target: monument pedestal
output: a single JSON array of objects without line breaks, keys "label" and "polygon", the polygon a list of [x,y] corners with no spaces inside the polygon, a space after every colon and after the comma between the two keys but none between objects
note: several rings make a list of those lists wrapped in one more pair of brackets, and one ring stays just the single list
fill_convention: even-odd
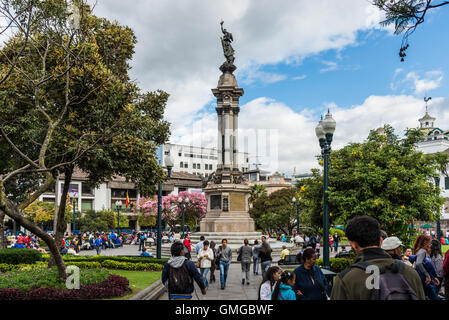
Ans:
[{"label": "monument pedestal", "polygon": [[255,232],[255,227],[254,221],[249,215],[248,211],[249,209],[248,202],[250,191],[250,187],[245,184],[211,184],[204,189],[208,204],[206,217],[201,220],[200,225],[200,232],[222,232],[226,233],[235,232],[242,233]]}]

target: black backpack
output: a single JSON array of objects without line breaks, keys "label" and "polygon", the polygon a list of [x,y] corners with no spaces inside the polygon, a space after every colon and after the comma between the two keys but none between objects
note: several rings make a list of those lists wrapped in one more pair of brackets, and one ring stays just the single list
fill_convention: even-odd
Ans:
[{"label": "black backpack", "polygon": [[170,266],[169,268],[168,289],[169,293],[186,293],[187,288],[193,283],[193,281],[189,274],[186,266],[186,262],[184,262],[184,264],[179,268],[174,268]]},{"label": "black backpack", "polygon": [[[419,300],[415,290],[410,285],[403,275],[403,271],[406,265],[400,260],[395,260],[392,264],[381,268],[380,270],[379,283],[379,289],[371,289],[371,295],[370,300]],[[362,261],[351,265],[351,268],[359,268],[366,271],[366,269],[370,264]]]}]

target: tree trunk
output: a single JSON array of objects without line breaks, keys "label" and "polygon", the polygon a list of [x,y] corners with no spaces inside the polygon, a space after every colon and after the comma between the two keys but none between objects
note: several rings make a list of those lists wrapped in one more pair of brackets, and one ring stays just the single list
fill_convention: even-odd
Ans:
[{"label": "tree trunk", "polygon": [[65,279],[67,278],[66,267],[59,250],[59,247],[51,236],[32,222],[26,219],[21,215],[17,206],[13,204],[10,200],[7,200],[9,203],[8,207],[4,207],[5,213],[11,218],[26,229],[34,234],[44,241],[48,246],[52,257],[55,261],[58,271],[60,278]]},{"label": "tree trunk", "polygon": [[[67,197],[74,168],[73,165],[65,168],[64,188],[63,189],[56,219],[55,242],[59,249],[61,245],[67,226],[65,222],[65,214]],[[49,267],[55,265],[55,260],[54,262],[53,257],[49,261]],[[58,198],[56,197],[55,201]]]},{"label": "tree trunk", "polygon": [[67,226],[64,219],[65,218],[65,214],[67,197],[70,185],[70,183],[73,173],[75,167],[71,166],[65,168],[64,188],[63,189],[59,205],[58,212],[57,221],[56,226],[57,224],[55,235],[55,240],[58,245],[62,242]]},{"label": "tree trunk", "polygon": [[4,222],[5,214],[1,209],[0,211],[0,249],[3,249],[7,247],[6,242],[4,238],[5,233]]}]

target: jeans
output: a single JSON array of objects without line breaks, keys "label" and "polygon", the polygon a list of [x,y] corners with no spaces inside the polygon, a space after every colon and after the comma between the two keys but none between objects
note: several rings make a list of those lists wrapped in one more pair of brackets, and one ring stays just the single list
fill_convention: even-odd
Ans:
[{"label": "jeans", "polygon": [[272,261],[271,260],[265,261],[261,263],[262,278],[264,275],[264,274],[268,268],[269,267],[270,267]]},{"label": "jeans", "polygon": [[245,279],[246,277],[246,281],[249,281],[249,274],[251,262],[250,261],[248,262],[241,262],[242,275],[242,279]]},{"label": "jeans", "polygon": [[210,269],[211,268],[200,268],[200,272],[202,276],[203,280],[205,286],[208,287],[209,285],[207,278],[207,275]]},{"label": "jeans", "polygon": [[220,278],[221,286],[225,286],[227,278],[228,271],[230,263],[230,262],[219,261],[221,262],[219,263],[220,269]]},{"label": "jeans", "polygon": [[435,286],[432,286],[424,288],[425,293],[427,301],[428,300],[440,300],[439,296],[436,290],[436,288]]},{"label": "jeans", "polygon": [[97,255],[100,255],[101,253],[101,247],[96,247]]},{"label": "jeans", "polygon": [[337,254],[338,250],[338,242],[335,242],[334,245],[334,249],[336,250],[334,250]]},{"label": "jeans", "polygon": [[253,257],[253,273],[258,273],[259,269],[259,258]]},{"label": "jeans", "polygon": [[141,240],[139,243],[139,251],[141,251],[144,246],[144,240]]}]

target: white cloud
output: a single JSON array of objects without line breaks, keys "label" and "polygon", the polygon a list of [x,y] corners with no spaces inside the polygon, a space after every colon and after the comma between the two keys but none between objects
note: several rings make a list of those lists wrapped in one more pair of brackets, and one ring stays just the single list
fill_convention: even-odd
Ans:
[{"label": "white cloud", "polygon": [[323,61],[321,62],[328,67],[324,68],[323,68],[318,71],[321,73],[326,73],[324,72],[334,71],[338,70],[338,66],[337,62],[329,61]]},{"label": "white cloud", "polygon": [[412,81],[415,89],[414,93],[417,95],[421,95],[426,93],[431,90],[439,88],[443,79],[443,73],[440,71],[430,71],[425,73],[425,77],[421,78],[414,72],[409,72],[406,77],[404,81]]},{"label": "white cloud", "polygon": [[301,76],[296,76],[291,79],[293,80],[302,80],[306,78],[308,76],[306,75],[299,75]]},{"label": "white cloud", "polygon": [[240,72],[241,79],[240,83],[248,85],[251,84],[257,81],[262,83],[264,84],[268,84],[277,82],[282,81],[288,78],[287,75],[262,71],[261,72],[260,68],[255,66],[256,67],[246,69],[242,72]]},{"label": "white cloud", "polygon": [[[306,57],[327,50],[335,49],[340,50],[347,46],[356,44],[357,32],[378,27],[378,13],[369,2],[357,0],[324,0],[318,1],[296,0],[284,0],[282,4],[269,0],[202,1],[198,0],[135,0],[130,3],[120,0],[100,0],[95,9],[95,14],[119,21],[123,25],[127,25],[135,31],[138,41],[130,75],[145,90],[163,89],[170,94],[166,115],[167,120],[172,123],[172,132],[176,135],[183,126],[192,125],[205,106],[213,100],[209,89],[216,86],[220,72],[218,68],[224,60],[219,38],[221,34],[219,21],[225,20],[224,27],[233,34],[233,46],[236,52],[237,76],[249,74],[248,70],[258,70],[261,65],[274,64],[281,62],[299,63]],[[264,80],[267,84],[285,79],[285,75],[273,73],[267,74],[258,72],[254,76],[254,81]]]}]

